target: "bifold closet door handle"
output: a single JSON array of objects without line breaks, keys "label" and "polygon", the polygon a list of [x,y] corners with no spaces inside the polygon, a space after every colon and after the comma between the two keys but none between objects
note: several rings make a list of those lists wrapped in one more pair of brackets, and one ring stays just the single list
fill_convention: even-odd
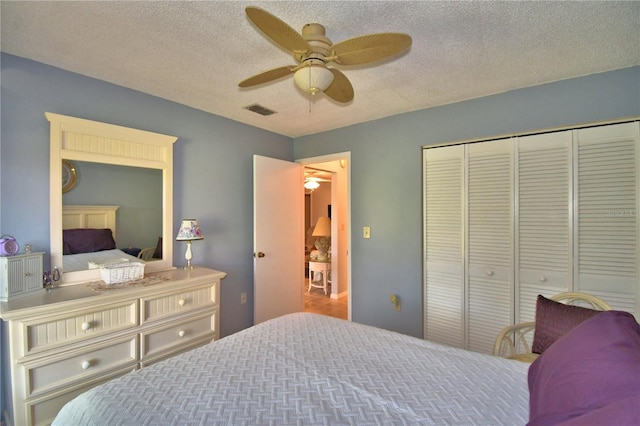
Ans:
[{"label": "bifold closet door handle", "polygon": [[258,253],[254,253],[254,257],[260,258],[264,258],[265,256],[266,255],[262,252],[256,252]]}]

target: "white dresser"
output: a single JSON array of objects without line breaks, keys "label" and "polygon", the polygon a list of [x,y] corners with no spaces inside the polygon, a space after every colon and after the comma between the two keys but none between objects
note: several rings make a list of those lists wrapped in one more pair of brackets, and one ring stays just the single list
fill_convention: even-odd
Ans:
[{"label": "white dresser", "polygon": [[225,273],[204,268],[190,270],[176,270],[154,273],[150,284],[119,289],[98,291],[85,284],[59,288],[0,304],[0,316],[2,320],[2,367],[9,420],[16,425],[49,424],[65,403],[90,388],[114,378],[219,338],[219,314],[220,280],[226,277]]}]

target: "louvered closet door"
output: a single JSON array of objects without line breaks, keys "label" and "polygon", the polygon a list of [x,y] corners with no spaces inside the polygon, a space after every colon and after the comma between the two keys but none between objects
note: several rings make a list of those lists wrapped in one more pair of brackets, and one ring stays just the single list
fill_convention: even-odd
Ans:
[{"label": "louvered closet door", "polygon": [[574,226],[577,230],[577,241],[575,289],[601,297],[617,309],[633,312],[640,319],[638,298],[640,282],[639,269],[639,246],[640,232],[638,222],[639,196],[638,192],[639,180],[638,151],[639,137],[638,122],[575,130],[574,137],[577,142],[573,152],[577,160],[577,171],[575,180],[577,189],[575,204],[577,208]]},{"label": "louvered closet door", "polygon": [[516,300],[516,322],[532,321],[535,317],[536,295],[541,294],[548,297],[569,290],[572,282],[572,242],[570,209],[571,205],[572,165],[572,130],[519,138],[517,143],[516,192],[517,205],[516,212],[516,275],[517,279]]},{"label": "louvered closet door", "polygon": [[464,176],[464,146],[450,146],[423,150],[424,224],[424,278],[425,282],[424,299],[424,338],[430,340],[457,347],[464,347],[463,298],[464,287],[463,282],[464,270],[463,233],[464,219],[463,212]]},{"label": "louvered closet door", "polygon": [[509,139],[467,144],[468,155],[467,202],[467,240],[468,254],[467,303],[468,307],[467,330],[467,349],[492,354],[495,338],[504,327],[512,323],[513,301],[513,171],[513,142]]}]

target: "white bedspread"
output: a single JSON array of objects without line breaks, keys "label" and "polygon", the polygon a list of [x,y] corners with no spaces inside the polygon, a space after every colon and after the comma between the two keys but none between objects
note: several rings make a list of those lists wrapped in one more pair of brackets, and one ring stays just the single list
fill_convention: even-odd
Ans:
[{"label": "white bedspread", "polygon": [[239,425],[247,424],[271,425],[380,425],[446,424],[469,425],[524,425],[528,419],[527,364],[443,346],[408,336],[325,316],[301,313],[277,318],[94,388],[67,404],[54,421],[54,425]]}]

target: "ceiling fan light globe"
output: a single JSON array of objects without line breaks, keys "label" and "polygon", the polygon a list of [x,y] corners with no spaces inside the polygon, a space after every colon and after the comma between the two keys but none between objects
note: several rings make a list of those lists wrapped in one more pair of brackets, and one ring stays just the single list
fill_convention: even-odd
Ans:
[{"label": "ceiling fan light globe", "polygon": [[295,72],[294,77],[295,84],[304,91],[313,95],[322,92],[330,86],[333,81],[334,77],[333,73],[330,70],[323,66],[319,66],[311,65],[300,69]]}]

